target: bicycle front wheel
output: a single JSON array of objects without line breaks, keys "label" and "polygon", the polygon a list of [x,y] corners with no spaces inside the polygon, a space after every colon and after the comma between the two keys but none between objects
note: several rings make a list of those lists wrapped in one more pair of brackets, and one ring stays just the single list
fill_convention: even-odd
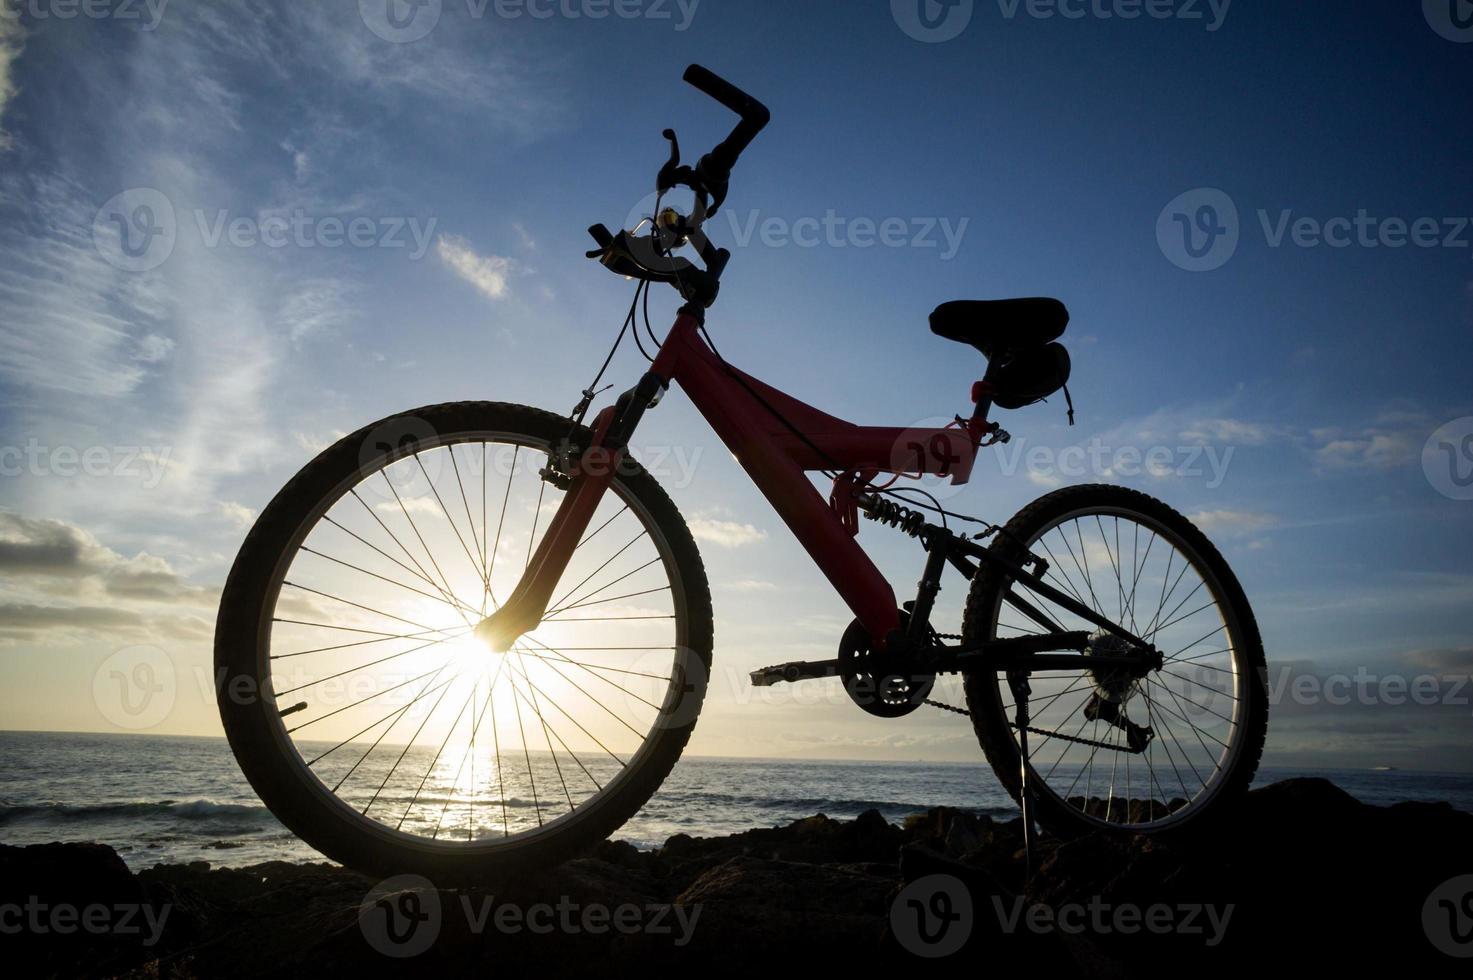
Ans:
[{"label": "bicycle front wheel", "polygon": [[711,663],[712,621],[708,585],[696,546],[674,505],[650,476],[631,460],[621,466],[564,574],[542,623],[502,654],[479,642],[473,627],[511,594],[564,492],[538,475],[562,444],[586,445],[589,433],[548,412],[504,403],[468,402],[433,406],[391,417],[340,440],[305,467],[268,505],[241,548],[222,595],[216,634],[217,698],[229,741],[250,783],[280,820],[312,846],[347,866],[380,873],[420,873],[439,880],[475,879],[554,862],[607,836],[645,804],[678,759],[698,715]]}]

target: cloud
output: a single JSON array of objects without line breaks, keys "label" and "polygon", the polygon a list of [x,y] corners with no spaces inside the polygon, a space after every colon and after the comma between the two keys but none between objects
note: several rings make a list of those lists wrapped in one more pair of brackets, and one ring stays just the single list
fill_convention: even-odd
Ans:
[{"label": "cloud", "polygon": [[24,590],[75,597],[100,596],[156,601],[207,600],[214,593],[186,583],[164,559],[141,552],[130,559],[101,544],[92,534],[74,525],[59,520],[30,518],[8,511],[0,511],[0,574],[4,575],[8,592]]},{"label": "cloud", "polygon": [[1208,533],[1248,533],[1272,526],[1275,522],[1275,517],[1271,514],[1225,509],[1194,512],[1188,518],[1200,529]]},{"label": "cloud", "polygon": [[255,511],[239,503],[230,501],[220,501],[217,505],[217,512],[229,522],[236,530],[246,530],[252,526],[256,517]]},{"label": "cloud", "polygon": [[489,298],[499,300],[508,294],[508,278],[515,266],[511,258],[494,255],[481,256],[474,251],[466,240],[459,237],[442,235],[437,239],[436,250],[439,258],[458,275],[471,284]]},{"label": "cloud", "polygon": [[11,143],[11,138],[3,128],[3,118],[5,109],[17,90],[13,80],[13,66],[23,47],[24,33],[18,19],[8,12],[0,17],[0,151],[8,149]]},{"label": "cloud", "polygon": [[207,641],[212,634],[213,611],[219,590],[187,583],[163,558],[141,552],[129,558],[106,546],[84,529],[60,520],[27,517],[10,511],[0,511],[0,629],[0,644],[64,645],[82,642],[114,646],[123,640]]},{"label": "cloud", "polygon": [[742,579],[728,583],[724,586],[727,590],[737,592],[764,592],[777,590],[776,584],[768,580],[748,579]]},{"label": "cloud", "polygon": [[1230,418],[1209,418],[1196,420],[1184,427],[1180,433],[1181,438],[1192,444],[1256,446],[1267,444],[1276,432],[1272,427]]},{"label": "cloud", "polygon": [[734,548],[745,546],[766,539],[767,532],[749,524],[704,518],[695,518],[688,521],[689,530],[697,540],[709,542],[721,547]]},{"label": "cloud", "polygon": [[205,617],[173,614],[147,616],[137,611],[111,606],[43,605],[20,603],[0,603],[0,643],[23,642],[42,645],[65,645],[104,633],[110,646],[127,639],[204,641],[213,635],[213,624]]},{"label": "cloud", "polygon": [[1450,674],[1473,674],[1473,647],[1461,647],[1412,651],[1404,655],[1407,660],[1418,666]]},{"label": "cloud", "polygon": [[1372,424],[1356,430],[1326,428],[1313,430],[1310,434],[1317,444],[1312,452],[1316,467],[1329,470],[1365,469],[1385,471],[1414,464],[1419,459],[1423,445],[1435,425],[1424,414],[1400,412],[1384,414]]}]

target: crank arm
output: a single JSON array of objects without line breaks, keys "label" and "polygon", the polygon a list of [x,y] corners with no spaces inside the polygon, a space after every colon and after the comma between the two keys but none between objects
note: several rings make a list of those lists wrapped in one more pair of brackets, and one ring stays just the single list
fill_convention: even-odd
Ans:
[{"label": "crank arm", "polygon": [[771,686],[778,683],[831,677],[839,675],[839,660],[833,660],[806,662],[792,662],[761,668],[751,672],[750,677],[752,686],[762,687]]}]

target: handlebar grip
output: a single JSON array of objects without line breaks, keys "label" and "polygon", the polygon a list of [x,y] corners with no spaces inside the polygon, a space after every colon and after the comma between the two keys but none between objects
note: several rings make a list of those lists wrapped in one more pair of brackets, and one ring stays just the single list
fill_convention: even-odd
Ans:
[{"label": "handlebar grip", "polygon": [[741,117],[741,121],[726,139],[716,146],[709,155],[713,163],[725,170],[730,170],[739,155],[770,120],[770,112],[762,103],[700,65],[692,64],[684,72],[683,79]]},{"label": "handlebar grip", "polygon": [[602,223],[589,226],[588,232],[594,239],[601,249],[608,249],[614,241],[614,237]]},{"label": "handlebar grip", "polygon": [[769,121],[770,113],[764,105],[704,67],[696,64],[690,64],[683,75],[684,80],[742,117],[744,121],[752,123],[759,129]]}]

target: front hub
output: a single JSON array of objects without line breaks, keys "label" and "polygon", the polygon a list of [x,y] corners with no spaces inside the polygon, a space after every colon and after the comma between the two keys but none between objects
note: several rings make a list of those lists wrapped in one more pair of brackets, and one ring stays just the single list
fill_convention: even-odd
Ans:
[{"label": "front hub", "polygon": [[509,651],[517,639],[528,630],[506,614],[511,607],[510,603],[485,617],[474,627],[474,636],[492,650],[501,653]]}]

